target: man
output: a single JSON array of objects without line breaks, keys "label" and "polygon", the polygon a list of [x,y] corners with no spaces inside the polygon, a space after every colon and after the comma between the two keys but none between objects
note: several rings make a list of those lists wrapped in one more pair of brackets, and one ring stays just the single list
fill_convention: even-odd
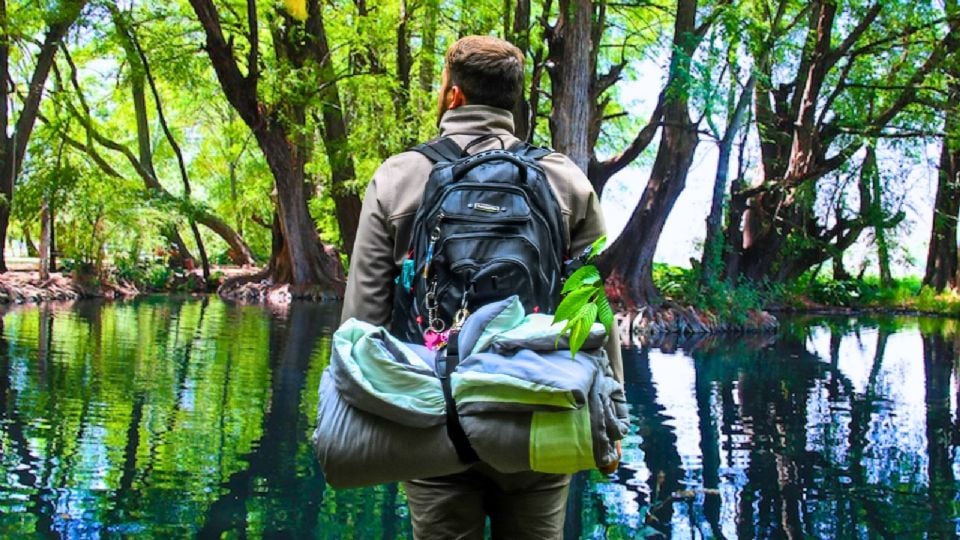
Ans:
[{"label": "man", "polygon": [[[560,538],[570,476],[538,473],[501,474],[481,462],[466,472],[452,476],[405,482],[415,537],[419,539],[483,538],[485,517],[490,515],[493,538]],[[389,325],[392,312],[394,282],[409,247],[412,224],[433,164],[420,152],[408,151],[391,157],[380,166],[367,188],[351,263],[342,315],[344,321],[352,317],[379,325]],[[495,148],[508,148],[516,142],[511,111],[521,97],[524,79],[523,54],[508,42],[491,37],[473,36],[456,41],[447,51],[438,102],[440,135],[451,139],[471,154]],[[587,178],[567,157],[554,152],[539,161],[561,207],[564,223],[564,241],[570,255],[579,253],[605,232],[599,202]],[[615,374],[622,381],[622,364],[616,334],[607,346]]]}]

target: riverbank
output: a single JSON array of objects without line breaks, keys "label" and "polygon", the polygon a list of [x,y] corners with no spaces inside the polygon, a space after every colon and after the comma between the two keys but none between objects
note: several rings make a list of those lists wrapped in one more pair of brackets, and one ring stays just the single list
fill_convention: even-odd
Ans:
[{"label": "riverbank", "polygon": [[636,311],[618,311],[615,316],[621,342],[623,346],[642,345],[662,341],[664,336],[673,335],[683,336],[690,335],[703,335],[727,333],[767,333],[776,331],[779,327],[779,322],[773,314],[764,310],[749,310],[736,318],[722,317],[714,311],[668,303],[657,309],[649,307]]},{"label": "riverbank", "polygon": [[59,273],[51,273],[46,279],[42,279],[38,272],[20,270],[0,274],[0,304],[18,304],[76,300],[86,298],[122,298],[135,296],[140,293],[137,289],[117,284],[102,282],[98,280],[77,280],[70,276]]}]

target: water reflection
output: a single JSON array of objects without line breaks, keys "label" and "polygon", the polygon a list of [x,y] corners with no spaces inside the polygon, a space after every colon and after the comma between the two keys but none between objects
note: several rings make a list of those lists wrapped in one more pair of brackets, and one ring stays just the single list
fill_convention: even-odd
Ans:
[{"label": "water reflection", "polygon": [[[396,485],[338,492],[325,486],[307,443],[317,403],[316,389],[329,352],[331,331],[337,320],[336,307],[296,303],[282,311],[229,305],[215,299],[191,300],[147,299],[134,302],[16,309],[0,320],[0,537],[222,536],[344,538],[410,538],[403,493]],[[626,384],[633,420],[622,466],[610,480],[594,472],[576,476],[565,529],[567,538],[629,538],[645,536],[728,538],[957,536],[960,427],[956,370],[960,337],[955,321],[900,318],[895,320],[813,319],[788,321],[779,335],[670,340],[655,348],[625,351]]]}]

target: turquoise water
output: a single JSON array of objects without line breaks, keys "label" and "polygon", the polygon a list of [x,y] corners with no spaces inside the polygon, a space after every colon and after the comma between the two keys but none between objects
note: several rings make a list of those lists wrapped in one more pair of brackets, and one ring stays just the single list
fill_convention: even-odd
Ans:
[{"label": "turquoise water", "polygon": [[[282,309],[231,305],[216,299],[149,298],[125,303],[78,302],[70,306],[19,307],[3,315],[0,354],[0,537],[135,538],[170,537],[410,538],[403,492],[394,485],[339,491],[327,487],[307,445],[317,404],[316,391],[338,317],[337,306],[296,303]],[[960,423],[957,412],[959,331],[953,320],[789,319],[779,334],[679,341],[625,351],[626,387],[634,421],[620,469],[609,479],[595,472],[575,477],[566,524],[567,538],[629,538],[641,536],[688,538],[832,538],[957,536]]]}]

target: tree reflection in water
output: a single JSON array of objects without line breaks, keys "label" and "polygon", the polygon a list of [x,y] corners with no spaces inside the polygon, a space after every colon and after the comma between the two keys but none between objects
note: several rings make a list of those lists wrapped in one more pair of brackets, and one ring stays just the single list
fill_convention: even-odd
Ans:
[{"label": "tree reflection in water", "polygon": [[[329,538],[410,538],[403,493],[396,485],[338,491],[327,487],[307,445],[317,403],[316,387],[330,351],[330,335],[337,320],[337,306],[294,304],[280,312],[203,300],[147,299],[129,303],[84,303],[13,310],[0,319],[0,520],[0,536],[275,536]],[[957,448],[960,432],[956,368],[960,339],[954,321],[902,318],[881,320],[811,319],[789,321],[778,334],[670,339],[655,347],[625,351],[626,386],[633,420],[621,468],[609,479],[595,472],[577,475],[568,507],[567,538],[630,538],[648,535],[721,538],[957,536]]]}]

